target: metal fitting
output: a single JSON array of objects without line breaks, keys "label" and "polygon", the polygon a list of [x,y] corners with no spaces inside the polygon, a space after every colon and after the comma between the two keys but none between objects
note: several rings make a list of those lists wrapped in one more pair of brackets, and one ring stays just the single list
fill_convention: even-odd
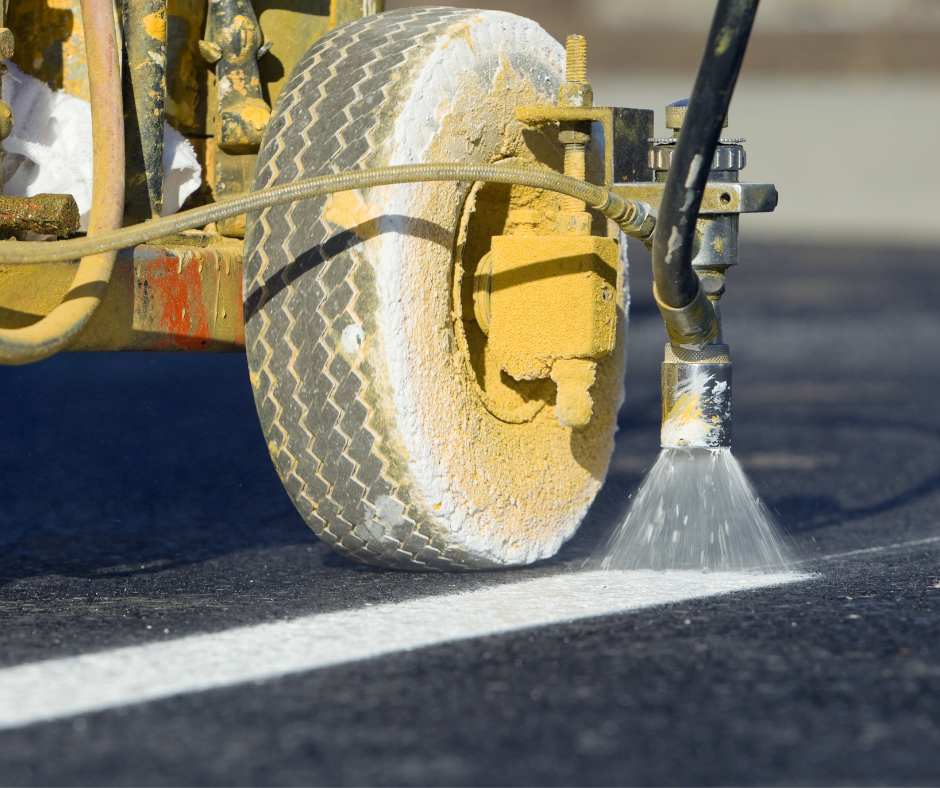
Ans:
[{"label": "metal fitting", "polygon": [[661,445],[665,448],[718,448],[731,446],[731,377],[732,369],[728,346],[723,344],[705,346],[701,351],[689,351],[666,344],[664,362],[662,366],[662,418]]},{"label": "metal fitting", "polygon": [[627,200],[610,191],[607,203],[596,207],[611,218],[627,235],[646,242],[650,240],[656,225],[658,214],[657,210],[647,203],[640,200]]},{"label": "metal fitting", "polygon": [[627,206],[631,209],[615,221],[626,234],[645,242],[651,238],[656,225],[658,214],[655,208],[642,201],[636,201]]},{"label": "metal fitting", "polygon": [[[676,132],[676,137],[681,128],[686,114],[689,102],[689,98],[683,98],[672,103],[666,106],[665,111],[665,125]],[[727,113],[721,128],[727,128],[729,119]]]},{"label": "metal fitting", "polygon": [[[746,166],[746,156],[744,148],[739,145],[717,146],[710,170],[722,172],[729,171],[739,171]],[[649,164],[652,169],[659,171],[665,171],[669,170],[675,148],[674,144],[661,144],[653,147],[649,154]]]},{"label": "metal fitting", "polygon": [[26,233],[30,232],[62,238],[77,232],[80,224],[79,208],[74,197],[68,194],[40,194],[32,197],[8,197],[0,196],[0,238],[26,238]]},{"label": "metal fitting", "polygon": [[667,305],[660,300],[655,284],[653,288],[654,297],[664,320],[671,344],[687,350],[701,350],[716,338],[720,332],[720,327],[712,305],[701,285],[693,300],[683,308],[674,308]]}]

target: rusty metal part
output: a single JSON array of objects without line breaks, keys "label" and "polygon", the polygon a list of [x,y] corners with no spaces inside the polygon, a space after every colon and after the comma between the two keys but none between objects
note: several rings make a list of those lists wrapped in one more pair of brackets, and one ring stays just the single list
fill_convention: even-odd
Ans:
[{"label": "rusty metal part", "polygon": [[209,62],[214,62],[217,88],[218,112],[216,127],[216,138],[219,147],[226,152],[240,154],[257,152],[271,112],[270,107],[262,96],[258,55],[264,44],[262,30],[250,0],[215,0],[210,3],[204,40],[199,43],[200,49]]},{"label": "rusty metal part", "polygon": [[69,236],[79,230],[80,216],[77,204],[72,195],[50,194],[40,194],[33,197],[0,197],[0,238],[18,237],[24,239],[27,231],[42,235],[52,235],[59,237]]},{"label": "rusty metal part", "polygon": [[654,283],[653,291],[655,300],[664,320],[670,340],[673,344],[686,349],[700,350],[718,337],[720,329],[713,307],[701,285],[689,305],[679,308],[674,308],[667,305],[661,300]]},{"label": "rusty metal part", "polygon": [[163,202],[163,161],[167,50],[167,0],[124,0],[123,9],[125,55],[123,65],[123,86],[126,166],[124,224],[128,225],[162,216]]},{"label": "rusty metal part", "polygon": [[[110,285],[100,307],[69,350],[109,351],[120,350],[153,351],[244,352],[241,286],[242,251],[240,245],[230,244],[196,248],[184,246],[166,248],[148,245],[122,250],[118,256]],[[55,267],[21,266],[0,267],[0,327],[7,329],[33,325],[51,311],[67,290],[78,263],[67,263]]]},{"label": "rusty metal part", "polygon": [[[86,44],[90,58],[89,67],[94,154],[94,180],[89,235],[120,228],[123,204],[124,178],[124,149],[120,70],[114,20],[114,10],[110,0],[83,0],[83,15],[86,22]],[[83,258],[61,303],[40,321],[27,327],[0,331],[0,363],[19,364],[40,360],[65,347],[76,338],[98,307],[105,292],[113,269],[115,252],[103,252]]]},{"label": "rusty metal part", "polygon": [[[588,235],[552,234],[499,236],[492,238],[488,301],[489,305],[488,346],[497,365],[518,381],[552,377],[559,387],[559,419],[567,426],[584,426],[591,418],[591,402],[588,390],[594,378],[586,369],[614,349],[617,317],[617,265],[619,246],[616,240]],[[590,363],[559,364],[571,359]]]},{"label": "rusty metal part", "polygon": [[709,345],[701,351],[687,351],[666,344],[664,361],[661,368],[662,414],[661,445],[665,448],[718,448],[731,446],[732,384],[732,367],[727,344]]}]

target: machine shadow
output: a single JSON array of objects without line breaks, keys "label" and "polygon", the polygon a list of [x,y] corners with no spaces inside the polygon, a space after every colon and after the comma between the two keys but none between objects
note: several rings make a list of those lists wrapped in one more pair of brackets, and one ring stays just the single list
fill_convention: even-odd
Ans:
[{"label": "machine shadow", "polygon": [[121,354],[61,354],[40,364],[0,369],[0,416],[4,437],[0,466],[0,585],[31,576],[54,573],[93,577],[155,571],[207,560],[238,551],[318,542],[293,508],[273,468],[257,420],[243,355]]},{"label": "machine shadow", "polygon": [[289,264],[269,275],[261,287],[257,287],[245,294],[243,311],[246,324],[266,302],[278,295],[291,282],[314,270],[334,257],[371,239],[390,232],[401,233],[404,227],[408,227],[408,234],[430,241],[438,241],[443,237],[453,238],[453,232],[435,223],[395,214],[388,214],[336,233],[324,242],[301,253]]},{"label": "machine shadow", "polygon": [[[0,585],[26,577],[55,573],[84,577],[117,576],[161,571],[237,552],[304,544],[328,552],[295,511],[273,467],[258,423],[244,355],[113,354],[62,354],[40,364],[0,370],[0,418],[5,439],[0,464]],[[291,266],[290,280],[309,274],[337,254],[383,232],[400,231],[405,217],[388,216],[338,233],[298,257]],[[246,318],[286,285],[280,270],[245,298]],[[440,238],[444,228],[432,223],[410,221],[409,232],[428,239]]]}]

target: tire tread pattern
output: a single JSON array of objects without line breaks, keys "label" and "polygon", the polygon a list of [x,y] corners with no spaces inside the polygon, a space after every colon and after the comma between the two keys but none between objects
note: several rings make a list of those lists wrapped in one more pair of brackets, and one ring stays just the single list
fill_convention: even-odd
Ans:
[{"label": "tire tread pattern", "polygon": [[[355,285],[358,257],[346,238],[322,218],[326,197],[263,209],[251,223],[246,238],[245,285],[248,358],[258,413],[276,469],[300,513],[318,536],[339,552],[357,560],[382,566],[419,570],[450,570],[487,566],[458,547],[450,546],[411,500],[407,485],[394,477],[388,452],[383,450],[383,428],[365,394],[376,373],[366,362],[355,368],[327,340],[349,324],[361,294]],[[460,9],[427,7],[381,14],[344,25],[321,38],[301,60],[279,96],[257,161],[255,190],[327,172],[364,168],[380,146],[386,120],[408,71],[409,53],[470,13]],[[402,508],[393,525],[383,522],[376,509],[381,505]]]}]

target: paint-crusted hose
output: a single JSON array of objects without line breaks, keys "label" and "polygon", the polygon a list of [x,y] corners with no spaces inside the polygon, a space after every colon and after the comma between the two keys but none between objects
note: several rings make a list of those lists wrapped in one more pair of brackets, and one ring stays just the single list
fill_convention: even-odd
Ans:
[{"label": "paint-crusted hose", "polygon": [[[89,237],[119,228],[122,222],[124,186],[124,137],[120,70],[114,23],[114,11],[112,0],[81,0],[87,55],[92,118],[94,156],[93,167],[94,178]],[[16,329],[0,329],[0,364],[22,364],[42,359],[63,348],[78,335],[100,303],[112,273],[116,252],[96,249],[71,255],[82,259],[73,281],[61,304],[48,315],[33,325]],[[6,248],[40,249],[45,244],[8,242]]]},{"label": "paint-crusted hose", "polygon": [[0,243],[0,264],[34,264],[75,259],[82,256],[120,249],[272,205],[293,202],[330,193],[396,184],[438,181],[490,182],[514,184],[550,191],[578,198],[616,222],[626,233],[647,240],[655,227],[655,210],[645,203],[622,198],[604,188],[553,171],[524,166],[445,163],[425,163],[345,172],[302,180],[283,186],[256,191],[240,197],[193,209],[139,225],[83,238],[44,243]]},{"label": "paint-crusted hose", "polygon": [[757,9],[758,0],[719,0],[691,97],[672,159],[659,210],[659,221],[653,237],[653,267],[656,298],[667,324],[673,344],[688,347],[704,346],[718,334],[717,323],[691,264],[693,243],[699,210],[715,150],[735,85]]}]

